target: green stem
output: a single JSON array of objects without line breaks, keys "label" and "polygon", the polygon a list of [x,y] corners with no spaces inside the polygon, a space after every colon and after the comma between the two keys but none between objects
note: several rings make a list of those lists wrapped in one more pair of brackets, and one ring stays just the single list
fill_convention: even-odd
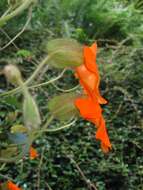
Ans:
[{"label": "green stem", "polygon": [[5,168],[6,164],[7,163],[3,163],[1,167],[0,166],[0,171],[1,171]]},{"label": "green stem", "polygon": [[[47,56],[39,65],[32,75],[31,75],[29,79],[24,82],[24,85],[27,85],[31,83],[34,78],[38,75],[42,68],[47,62],[51,57],[52,56]],[[4,93],[0,94],[0,98],[1,97],[9,95],[14,94],[21,90],[21,87],[18,87],[14,89]]]},{"label": "green stem", "polygon": [[35,139],[43,134],[43,133],[52,121],[54,119],[53,114],[51,117],[50,115],[50,119],[49,117],[46,122],[42,128],[42,130],[38,131],[36,131]]},{"label": "green stem", "polygon": [[56,84],[52,83],[53,86],[59,91],[64,92],[68,92],[75,91],[79,86],[80,85],[76,85],[75,87],[69,89],[65,89],[59,88]]},{"label": "green stem", "polygon": [[78,120],[76,119],[73,120],[73,121],[61,127],[59,127],[55,129],[46,129],[41,131],[44,132],[56,132],[62,130],[71,126],[74,124],[76,124],[74,123]]},{"label": "green stem", "polygon": [[62,77],[66,70],[65,68],[58,76],[48,81],[38,84],[33,85],[28,87],[28,89],[31,88],[29,89],[33,88],[37,88],[40,87],[53,83]]},{"label": "green stem", "polygon": [[[29,85],[33,80],[39,73],[43,67],[43,66],[47,64],[47,63],[52,57],[53,56],[58,52],[62,50],[58,50],[54,52],[47,56],[46,57],[39,65],[34,72],[28,79],[28,80],[24,82],[25,85]],[[0,93],[0,97],[6,96],[17,93],[17,92],[21,90],[21,87],[18,87],[14,89],[7,92],[5,92],[1,94]],[[66,68],[63,70],[63,74],[65,72]],[[55,81],[54,78],[51,82],[51,83]],[[48,80],[48,82],[46,84],[50,82]]]},{"label": "green stem", "polygon": [[1,26],[7,22],[9,20],[21,13],[31,5],[31,3],[34,3],[36,1],[34,0],[24,0],[22,4],[12,12],[8,14],[7,15],[0,18],[0,26]]}]

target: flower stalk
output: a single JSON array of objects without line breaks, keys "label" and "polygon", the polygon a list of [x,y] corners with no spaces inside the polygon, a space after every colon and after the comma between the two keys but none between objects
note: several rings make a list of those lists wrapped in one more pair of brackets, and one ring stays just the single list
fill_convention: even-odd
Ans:
[{"label": "flower stalk", "polygon": [[0,19],[0,27],[1,27],[8,21],[14,17],[20,14],[26,9],[33,3],[37,1],[35,0],[24,0],[22,4],[10,13],[5,15],[6,16],[2,16]]}]

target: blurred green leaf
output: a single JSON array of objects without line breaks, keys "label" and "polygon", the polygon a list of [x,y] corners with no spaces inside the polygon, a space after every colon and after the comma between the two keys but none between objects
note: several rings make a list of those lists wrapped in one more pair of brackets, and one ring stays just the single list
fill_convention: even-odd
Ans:
[{"label": "blurred green leaf", "polygon": [[17,147],[8,147],[8,148],[1,150],[0,151],[0,156],[4,158],[11,158],[13,156],[17,154]]},{"label": "blurred green leaf", "polygon": [[19,51],[18,49],[17,56],[19,56],[25,58],[31,57],[32,55],[32,53],[28,50],[24,49],[20,49]]}]

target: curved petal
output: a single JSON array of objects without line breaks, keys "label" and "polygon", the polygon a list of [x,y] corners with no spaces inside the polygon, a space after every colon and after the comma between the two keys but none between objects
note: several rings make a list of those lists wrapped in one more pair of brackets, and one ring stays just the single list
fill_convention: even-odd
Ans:
[{"label": "curved petal", "polygon": [[87,69],[85,66],[86,65],[82,65],[76,68],[76,73],[78,77],[89,89],[90,90],[94,90],[95,87],[97,82],[97,78],[96,75],[88,70]]},{"label": "curved petal", "polygon": [[94,102],[89,98],[78,98],[75,100],[75,104],[76,106],[79,110],[82,117],[88,120],[93,122],[94,121],[96,120],[97,122],[101,116],[101,113],[102,111],[99,105],[99,104],[92,103]]},{"label": "curved petal", "polygon": [[[84,53],[84,58],[85,62],[84,63],[87,68],[89,71],[99,75],[98,72],[98,68],[96,63],[96,50],[97,48],[95,44],[94,43],[91,47],[85,46],[84,47],[84,51],[83,49]],[[95,51],[93,50],[94,48],[95,50]]]},{"label": "curved petal", "polygon": [[110,148],[102,142],[101,143],[101,148],[104,153],[108,153]]},{"label": "curved petal", "polygon": [[8,180],[7,185],[8,190],[23,190],[20,188],[15,184],[11,181],[9,181]]},{"label": "curved petal", "polygon": [[95,56],[95,60],[96,60],[97,50],[97,43],[95,41],[90,47],[90,48]]},{"label": "curved petal", "polygon": [[76,76],[79,78],[80,82],[84,89],[86,93],[87,94],[96,101],[97,99],[100,104],[106,104],[107,102],[100,94],[99,89],[97,84],[98,82],[98,78],[96,74],[89,71],[85,66],[86,65],[82,65],[76,68]]},{"label": "curved petal", "polygon": [[97,130],[96,135],[96,139],[99,139],[101,142],[102,148],[105,149],[110,149],[111,148],[111,144],[108,136],[105,124],[105,121],[103,117],[101,117],[101,122]]}]

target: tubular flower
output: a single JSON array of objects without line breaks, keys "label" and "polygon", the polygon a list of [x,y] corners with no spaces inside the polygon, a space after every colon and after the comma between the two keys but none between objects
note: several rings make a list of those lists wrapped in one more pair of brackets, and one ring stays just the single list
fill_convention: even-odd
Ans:
[{"label": "tubular flower", "polygon": [[75,102],[76,107],[78,108],[82,117],[89,121],[93,123],[97,126],[96,139],[100,140],[101,142],[101,147],[104,153],[108,152],[111,147],[111,145],[107,132],[106,128],[105,121],[102,115],[102,110],[100,106],[100,104],[104,104],[108,102],[100,95],[99,89],[100,79],[97,65],[96,64],[96,58],[97,46],[95,43],[90,47],[85,46],[84,49],[84,64],[81,65],[76,68],[76,73],[75,73],[78,78],[80,83],[83,88],[85,95],[85,97],[81,97],[76,99]]},{"label": "tubular flower", "polygon": [[17,186],[17,185],[10,181],[9,182],[8,180],[7,185],[8,190],[23,190]]},{"label": "tubular flower", "polygon": [[97,46],[95,42],[91,47],[85,46],[83,51],[84,57],[84,64],[80,65],[81,66],[76,67],[76,75],[79,79],[80,83],[83,87],[86,94],[91,97],[94,101],[97,101],[97,99],[100,104],[106,104],[107,102],[100,94],[99,90],[100,78],[97,65],[96,62],[96,60]]},{"label": "tubular flower", "polygon": [[30,153],[29,151],[30,157],[31,161],[32,160],[38,157],[38,154],[36,149],[31,146],[30,149]]}]

